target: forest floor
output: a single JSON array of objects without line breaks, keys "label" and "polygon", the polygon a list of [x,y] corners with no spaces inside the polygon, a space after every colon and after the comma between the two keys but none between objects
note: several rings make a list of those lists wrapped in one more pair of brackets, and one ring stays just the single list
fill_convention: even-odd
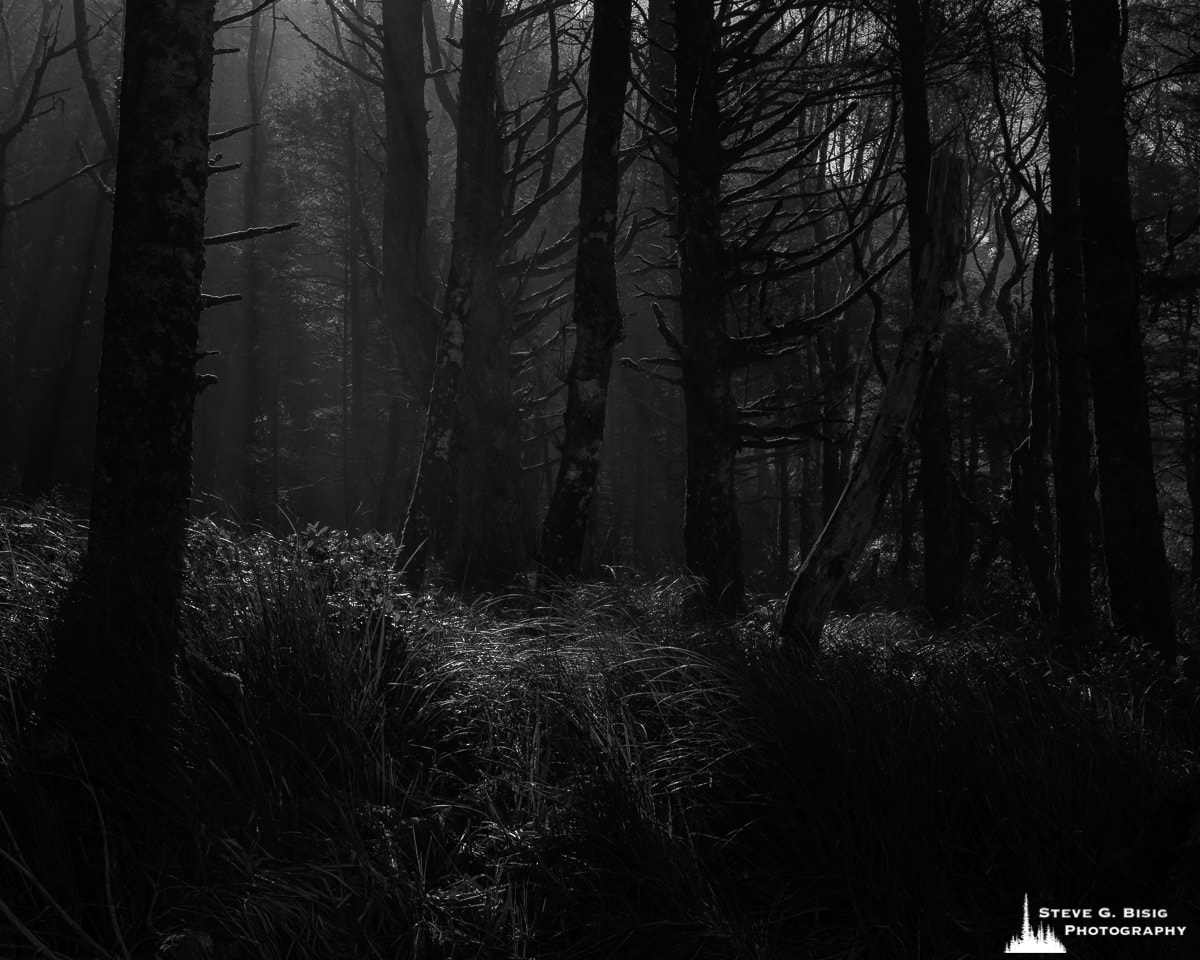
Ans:
[{"label": "forest floor", "polygon": [[[1162,671],[1145,655],[1109,650],[1065,664],[1048,657],[1033,628],[1013,631],[1014,611],[933,635],[910,616],[874,605],[832,622],[819,665],[777,646],[767,605],[737,622],[709,623],[689,612],[689,585],[615,574],[605,584],[469,604],[438,591],[414,599],[391,576],[390,540],[311,529],[281,539],[197,521],[191,530],[179,749],[196,802],[188,823],[197,861],[172,876],[116,832],[105,840],[106,904],[80,903],[56,810],[21,757],[38,681],[49,656],[48,627],[83,542],[82,525],[52,506],[0,509],[0,934],[0,957],[123,956],[136,930],[201,931],[215,941],[216,957],[297,960],[340,958],[995,958],[1020,928],[1023,897],[1035,907],[1166,909],[1169,918],[1137,922],[1189,927],[1184,936],[1069,936],[1057,927],[1073,958],[1200,956],[1200,868],[1198,857],[1200,690],[1190,670]],[[128,893],[137,875],[157,890],[149,904]]]}]

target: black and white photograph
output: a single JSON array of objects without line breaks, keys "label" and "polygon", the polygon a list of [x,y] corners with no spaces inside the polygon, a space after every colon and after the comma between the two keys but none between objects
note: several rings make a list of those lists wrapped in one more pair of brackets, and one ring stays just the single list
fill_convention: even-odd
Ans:
[{"label": "black and white photograph", "polygon": [[1196,960],[1200,940],[1200,0],[0,0],[0,960],[996,960],[1015,955],[1101,960]]}]

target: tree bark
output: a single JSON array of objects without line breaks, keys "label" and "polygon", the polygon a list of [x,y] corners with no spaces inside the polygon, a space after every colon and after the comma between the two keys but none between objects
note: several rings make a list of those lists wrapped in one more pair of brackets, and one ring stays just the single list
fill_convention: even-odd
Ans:
[{"label": "tree bark", "polygon": [[[471,592],[502,592],[510,590],[529,565],[529,554],[524,513],[523,478],[520,457],[520,416],[516,401],[511,360],[513,305],[502,284],[500,264],[506,250],[507,215],[512,212],[514,181],[503,173],[505,140],[499,116],[493,115],[491,126],[471,134],[496,141],[493,165],[479,180],[489,211],[495,209],[498,216],[485,218],[479,225],[479,254],[474,267],[474,289],[470,309],[470,335],[465,342],[463,390],[460,399],[452,449],[453,515],[443,568],[447,581]],[[493,0],[487,15],[495,20],[496,46],[503,40],[503,1]],[[493,68],[490,98],[500,102],[504,93],[498,72]],[[466,118],[465,91],[459,97],[460,150]],[[554,124],[547,122],[548,136]]]},{"label": "tree bark", "polygon": [[725,284],[728,265],[721,237],[721,202],[722,155],[718,65],[719,34],[711,4],[694,7],[675,1],[676,131],[674,154],[677,170],[677,222],[682,332],[681,359],[686,418],[687,458],[684,535],[687,567],[703,581],[706,603],[719,612],[740,610],[743,591],[742,548],[736,501],[735,464],[740,442],[736,401],[732,390],[725,311]]},{"label": "tree bark", "polygon": [[[192,420],[198,385],[196,374],[207,178],[209,99],[212,69],[214,0],[132,0],[127,4],[111,253],[102,341],[90,527],[82,567],[63,602],[55,628],[56,657],[43,689],[42,722],[71,736],[93,782],[142,797],[157,795],[174,806],[183,801],[173,777],[179,601],[183,582],[185,538],[191,488]],[[155,827],[144,825],[149,843],[162,844]]]},{"label": "tree bark", "polygon": [[897,481],[893,491],[893,503],[898,515],[897,547],[892,574],[894,579],[905,585],[908,581],[912,560],[915,519],[909,480],[911,465],[911,456],[905,456],[898,471]]},{"label": "tree bark", "polygon": [[1041,617],[1048,628],[1054,629],[1059,621],[1058,593],[1054,579],[1054,562],[1050,547],[1054,540],[1049,491],[1049,473],[1047,459],[1051,430],[1051,384],[1049,346],[1049,313],[1050,305],[1049,272],[1050,243],[1040,239],[1050,232],[1042,215],[1039,219],[1039,245],[1034,267],[1031,323],[1025,355],[1027,394],[1025,405],[1027,412],[1026,434],[1012,455],[1010,465],[1014,544],[1027,569],[1037,600]]},{"label": "tree bark", "polygon": [[[343,434],[342,438],[344,527],[351,532],[357,527],[362,496],[361,482],[365,428],[365,326],[362,305],[360,258],[361,245],[358,226],[363,218],[360,179],[358,129],[359,102],[357,89],[352,85],[347,113],[345,135],[346,161],[346,219],[343,328]],[[362,62],[361,51],[356,47],[352,55],[355,61]]]},{"label": "tree bark", "polygon": [[1131,205],[1128,164],[1128,139],[1124,117],[1125,90],[1122,70],[1121,5],[1117,0],[1097,0],[1089,5],[1074,4],[1071,19],[1076,45],[1076,107],[1080,143],[1089,145],[1079,153],[1081,229],[1089,363],[1094,406],[1103,540],[1113,626],[1119,633],[1150,642],[1168,661],[1175,657],[1175,630],[1154,470],[1139,312],[1139,261]]},{"label": "tree bark", "polygon": [[[240,412],[240,426],[237,451],[241,476],[240,519],[246,523],[258,523],[266,516],[266,456],[259,421],[264,411],[264,312],[262,300],[262,265],[256,243],[248,242],[239,249],[242,268],[241,334],[244,390]],[[264,81],[260,75],[259,52],[261,41],[261,13],[251,17],[247,42],[246,87],[249,110],[248,122],[255,125],[248,132],[248,153],[242,192],[242,217],[245,229],[258,225],[264,161],[265,134],[262,125],[262,100]]]},{"label": "tree bark", "polygon": [[[939,356],[926,391],[918,432],[920,458],[919,481],[924,549],[924,584],[925,606],[935,626],[943,626],[955,620],[960,610],[959,582],[952,489],[952,447],[947,406],[947,387],[944,358]],[[926,84],[926,22],[919,0],[897,0],[895,7],[895,32],[900,64],[900,91],[903,109],[904,175],[908,221],[910,274],[913,296],[917,297],[918,273],[931,228],[926,217],[932,148]]]},{"label": "tree bark", "polygon": [[500,234],[499,157],[496,116],[496,72],[500,38],[501,3],[496,0],[465,0],[463,7],[456,184],[451,261],[421,453],[395,565],[405,571],[406,581],[416,589],[424,582],[431,537],[435,529],[440,506],[452,480],[450,466],[465,367],[468,323],[482,309],[499,309],[495,272]]},{"label": "tree bark", "polygon": [[1040,0],[1045,70],[1051,198],[1051,243],[1053,255],[1053,300],[1052,340],[1057,394],[1057,427],[1052,453],[1056,515],[1056,541],[1060,625],[1067,638],[1088,632],[1093,622],[1090,549],[1091,451],[1087,343],[1085,323],[1083,275],[1080,245],[1078,137],[1074,113],[1073,62],[1067,0]]},{"label": "tree bark", "polygon": [[[383,69],[386,157],[382,246],[384,307],[388,329],[398,366],[416,396],[426,396],[432,382],[438,335],[437,317],[428,299],[433,286],[426,247],[429,180],[429,147],[424,93],[426,68],[421,19],[428,0],[385,0],[381,7],[384,44]],[[375,519],[380,530],[390,528],[397,473],[396,462],[403,405],[393,403],[389,409],[388,438],[384,472]]]},{"label": "tree bark", "polygon": [[791,570],[791,501],[790,476],[790,456],[787,448],[781,447],[775,451],[774,460],[778,500],[776,522],[776,577],[780,591],[786,588]]},{"label": "tree bark", "polygon": [[629,71],[632,21],[630,0],[595,0],[587,96],[587,119],[583,146],[573,316],[576,340],[567,380],[567,399],[559,470],[542,531],[540,561],[547,574],[560,578],[580,575],[587,519],[599,469],[613,353],[623,331],[617,282],[615,241],[620,183],[618,159]]},{"label": "tree bark", "polygon": [[878,411],[843,496],[791,586],[781,621],[781,631],[786,641],[803,646],[813,657],[817,654],[820,635],[837,593],[844,585],[871,536],[889,489],[903,460],[905,443],[913,426],[941,348],[945,326],[957,293],[967,233],[967,164],[944,150],[934,158],[930,182],[928,220],[933,230],[923,253],[912,320],[904,332],[894,367],[881,398]]}]

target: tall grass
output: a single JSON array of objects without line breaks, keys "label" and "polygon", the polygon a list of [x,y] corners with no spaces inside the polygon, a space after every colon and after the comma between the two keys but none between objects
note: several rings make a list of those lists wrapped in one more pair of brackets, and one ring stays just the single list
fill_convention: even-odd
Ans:
[{"label": "tall grass", "polygon": [[[819,666],[776,647],[761,615],[733,625],[704,623],[690,612],[688,582],[650,583],[624,571],[613,582],[489,604],[406,594],[390,576],[390,541],[310,529],[289,538],[241,537],[210,523],[193,527],[179,747],[198,813],[186,823],[195,853],[188,867],[165,876],[127,836],[109,835],[112,880],[103,904],[79,903],[62,877],[73,855],[13,745],[28,729],[29,696],[10,696],[0,711],[4,772],[0,795],[0,898],[14,930],[0,934],[0,957],[123,955],[139,931],[203,931],[224,958],[692,957],[995,957],[1018,926],[1023,895],[1042,905],[1167,906],[1174,924],[1198,919],[1195,866],[1186,857],[1195,757],[1165,718],[1157,683],[1123,662],[1061,668],[982,629],[934,639],[882,612],[836,624]],[[10,575],[1,586],[7,691],[30,689],[45,658],[44,629],[79,535],[66,517],[9,510],[0,517]],[[1074,957],[1195,956],[1196,941],[1094,939],[1069,943]],[[152,877],[153,899],[138,895],[130,876]]]}]

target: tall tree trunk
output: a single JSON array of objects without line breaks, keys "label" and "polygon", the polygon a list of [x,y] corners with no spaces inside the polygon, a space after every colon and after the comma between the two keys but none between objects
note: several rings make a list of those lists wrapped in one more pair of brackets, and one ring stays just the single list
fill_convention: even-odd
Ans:
[{"label": "tall tree trunk", "polygon": [[[1193,584],[1200,583],[1200,442],[1197,437],[1197,413],[1200,408],[1200,362],[1197,362],[1193,372],[1190,389],[1183,405],[1183,435],[1181,447],[1181,458],[1185,473],[1185,482],[1191,515],[1189,578]],[[1185,325],[1185,347],[1200,361],[1200,352],[1192,348],[1190,338],[1195,327],[1197,307],[1197,296],[1188,297]]]},{"label": "tall tree trunk", "polygon": [[933,372],[919,423],[918,438],[921,456],[918,477],[922,518],[924,604],[934,626],[943,627],[956,620],[961,607],[958,552],[955,534],[957,528],[952,468],[952,446],[949,416],[946,362],[942,356]]},{"label": "tall tree trunk", "polygon": [[[936,627],[952,621],[959,612],[959,577],[955,541],[954,498],[951,491],[952,449],[947,406],[947,386],[944,359],[940,359],[932,373],[919,423],[918,440],[920,455],[919,484],[923,520],[925,605]],[[931,137],[926,86],[926,22],[920,0],[897,0],[895,7],[895,32],[900,64],[900,91],[903,109],[904,173],[910,247],[910,276],[914,299],[917,294],[918,272],[925,246],[929,241],[927,191],[930,178]]]},{"label": "tall tree trunk", "polygon": [[[818,352],[821,364],[821,375],[824,397],[821,496],[823,521],[831,516],[842,493],[847,475],[844,465],[851,452],[853,421],[853,404],[857,370],[851,359],[851,324],[848,318],[823,335],[824,342]],[[828,301],[823,305],[819,302],[814,304],[814,312],[819,313],[828,307]]]},{"label": "tall tree trunk", "polygon": [[774,453],[774,467],[776,476],[778,500],[776,522],[776,577],[781,591],[787,585],[791,570],[791,500],[790,477],[790,454],[786,448],[780,447]]},{"label": "tall tree trunk", "polygon": [[703,582],[706,601],[716,610],[730,612],[740,609],[743,592],[742,548],[736,501],[735,464],[740,442],[736,403],[731,384],[725,313],[725,284],[728,267],[721,236],[721,203],[722,154],[718,64],[719,32],[710,3],[694,7],[675,1],[676,129],[675,155],[678,197],[677,222],[682,330],[681,359],[686,418],[687,469],[684,534],[687,565]]},{"label": "tall tree trunk", "polygon": [[[420,459],[395,563],[412,587],[419,587],[424,580],[430,544],[445,493],[451,482],[450,465],[466,359],[468,324],[480,309],[499,309],[495,270],[499,254],[500,208],[498,185],[499,150],[496,116],[496,77],[502,5],[498,0],[465,0],[463,7],[456,186],[451,261]],[[507,358],[508,344],[504,344],[505,358],[488,358],[500,362]]]},{"label": "tall tree trunk", "polygon": [[558,578],[580,575],[587,519],[599,469],[613,352],[623,330],[617,282],[615,241],[620,183],[618,159],[630,62],[631,0],[595,0],[587,96],[587,120],[583,146],[573,316],[576,340],[567,380],[567,395],[560,466],[541,536],[541,562],[548,573]]},{"label": "tall tree trunk", "polygon": [[9,191],[7,180],[7,150],[0,144],[0,495],[7,495],[15,485],[16,424],[15,420],[16,344],[15,291],[12,268],[4,261],[6,234],[11,217]]},{"label": "tall tree trunk", "polygon": [[1040,0],[1047,107],[1051,201],[1051,243],[1053,250],[1053,298],[1052,345],[1056,375],[1057,425],[1053,450],[1057,565],[1060,625],[1068,638],[1087,632],[1093,623],[1090,544],[1091,460],[1088,366],[1079,211],[1079,143],[1074,113],[1073,64],[1067,0]]},{"label": "tall tree trunk", "polygon": [[1113,626],[1119,633],[1151,642],[1168,661],[1175,657],[1175,633],[1152,454],[1139,309],[1139,261],[1131,209],[1122,65],[1121,4],[1116,0],[1097,0],[1089,5],[1074,4],[1071,19],[1076,45],[1076,103],[1080,142],[1089,145],[1079,153],[1081,222],[1088,346],[1095,419],[1104,551]]},{"label": "tall tree trunk", "polygon": [[[422,16],[428,0],[385,0],[381,8],[384,43],[383,66],[386,156],[382,245],[384,306],[388,331],[400,370],[415,396],[427,396],[432,382],[438,334],[437,318],[429,299],[433,284],[426,249],[429,167]],[[385,454],[384,477],[376,510],[376,525],[380,530],[389,530],[398,477],[397,463],[404,406],[395,402],[389,406],[388,441]]]},{"label": "tall tree trunk", "polygon": [[[265,459],[259,420],[264,411],[264,312],[262,300],[262,265],[257,242],[251,240],[238,251],[243,265],[241,331],[244,347],[243,394],[238,452],[242,484],[239,513],[243,523],[258,523],[268,514],[266,502]],[[244,228],[258,225],[264,156],[265,135],[262,126],[262,96],[264,82],[260,75],[261,12],[251,18],[247,43],[246,84],[250,123],[255,124],[248,132],[249,146],[242,195],[242,215]]]},{"label": "tall tree trunk", "polygon": [[[361,292],[360,253],[361,249],[358,225],[362,219],[362,199],[360,183],[358,129],[359,103],[357,89],[351,89],[345,134],[346,162],[346,219],[343,330],[343,503],[344,525],[348,531],[357,527],[362,494],[360,483],[363,467],[362,455],[365,430],[364,402],[365,398],[365,334]],[[355,48],[355,59],[361,59],[361,53]]]},{"label": "tall tree trunk", "polygon": [[112,242],[99,375],[95,458],[89,535],[83,564],[63,604],[55,631],[56,657],[44,688],[43,722],[69,732],[92,777],[145,793],[171,790],[173,720],[176,710],[177,615],[182,584],[186,526],[191,490],[192,419],[198,385],[196,373],[208,149],[209,98],[212,68],[214,0],[131,0],[127,4]]},{"label": "tall tree trunk", "polygon": [[1050,546],[1054,539],[1049,493],[1047,451],[1050,444],[1051,386],[1049,350],[1049,315],[1050,305],[1049,272],[1050,243],[1040,239],[1050,232],[1045,217],[1039,217],[1039,245],[1034,267],[1031,321],[1027,349],[1023,351],[1027,358],[1026,434],[1012,455],[1010,465],[1014,544],[1028,572],[1037,600],[1041,617],[1047,627],[1053,629],[1059,621],[1058,596],[1054,580],[1054,564]]},{"label": "tall tree trunk", "polygon": [[1197,400],[1194,395],[1185,406],[1183,417],[1183,457],[1189,506],[1191,510],[1191,520],[1189,577],[1193,584],[1200,583],[1200,457],[1198,453],[1200,446],[1197,441]]},{"label": "tall tree trunk", "polygon": [[873,531],[885,499],[903,459],[905,443],[921,405],[941,348],[945,326],[957,292],[967,233],[967,163],[945,151],[934,159],[928,196],[931,235],[923,253],[912,320],[904,331],[894,368],[885,387],[875,419],[841,500],[800,570],[787,596],[780,629],[786,639],[816,655],[821,631],[836,596],[852,572]]},{"label": "tall tree trunk", "polygon": [[911,461],[910,456],[905,456],[902,461],[894,490],[894,503],[898,513],[898,540],[892,576],[903,584],[907,584],[912,560],[915,519],[909,480]]}]

